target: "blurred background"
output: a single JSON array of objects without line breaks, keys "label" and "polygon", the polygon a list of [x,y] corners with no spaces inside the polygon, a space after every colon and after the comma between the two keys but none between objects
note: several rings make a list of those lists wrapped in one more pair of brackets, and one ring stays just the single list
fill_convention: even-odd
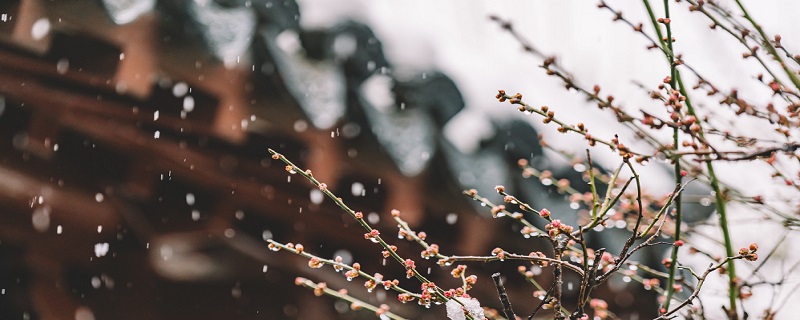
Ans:
[{"label": "blurred background", "polygon": [[[591,3],[509,2],[408,1],[168,0],[7,0],[0,3],[0,319],[357,319],[374,317],[368,312],[351,312],[347,303],[315,295],[294,285],[295,276],[306,277],[375,304],[388,303],[394,312],[413,319],[441,319],[445,310],[398,304],[394,293],[378,290],[368,294],[358,279],[350,282],[330,268],[310,269],[303,257],[266,250],[266,239],[304,244],[308,251],[326,258],[342,256],[347,263],[359,262],[365,272],[402,276],[404,269],[383,260],[379,248],[364,240],[361,229],[302,177],[287,174],[282,164],[269,158],[267,148],[274,148],[322,181],[387,236],[397,231],[388,210],[398,209],[413,228],[426,232],[445,254],[486,255],[500,243],[507,251],[523,253],[547,249],[546,243],[519,237],[519,225],[490,217],[489,211],[459,193],[472,187],[498,204],[494,188],[498,184],[537,207],[546,207],[572,224],[585,205],[556,186],[564,178],[580,193],[585,192],[587,168],[537,144],[540,132],[566,152],[582,155],[586,144],[555,132],[493,99],[497,89],[522,93],[535,104],[553,105],[566,121],[587,123],[599,137],[618,134],[636,148],[634,134],[606,124],[616,123],[612,115],[598,111],[537,68],[541,60],[524,53],[518,43],[487,17],[491,14],[508,19],[542,51],[553,55],[588,84],[599,83],[631,108],[652,102],[633,81],[656,86],[668,71],[657,51],[647,52],[645,42]],[[675,26],[686,55],[726,85],[769,101],[770,92],[747,87],[755,76],[753,66],[742,62],[736,44],[708,34],[706,23],[682,10],[673,14],[691,21]],[[480,280],[472,294],[489,307],[500,308],[488,274],[503,272],[511,299],[521,315],[534,309],[533,288],[520,277],[514,264],[469,265]],[[618,276],[597,291],[623,319],[646,319],[655,316],[657,294]],[[712,212],[708,188],[694,183],[687,198],[688,222],[703,224]],[[791,32],[792,20],[778,14],[800,5],[787,1],[755,8],[767,28]],[[655,164],[642,168],[649,191],[665,193],[672,189],[668,168]],[[590,233],[591,245],[616,251],[626,237],[625,229],[612,227],[601,235]],[[429,260],[416,264],[442,287],[457,287],[461,282]],[[552,172],[552,178],[523,179],[516,160],[527,159],[539,170]],[[606,150],[592,154],[601,170],[616,166],[618,159]],[[642,251],[635,259],[658,267],[665,250]],[[737,243],[748,244],[763,231],[741,230]],[[398,240],[399,251],[415,258],[421,248]],[[730,183],[768,185],[739,175],[730,175]],[[619,8],[645,17],[641,7],[623,2]],[[532,266],[545,284],[552,275]],[[418,282],[400,281],[406,288],[417,289]],[[578,293],[569,285],[565,298]],[[710,291],[711,300],[725,293]]]}]

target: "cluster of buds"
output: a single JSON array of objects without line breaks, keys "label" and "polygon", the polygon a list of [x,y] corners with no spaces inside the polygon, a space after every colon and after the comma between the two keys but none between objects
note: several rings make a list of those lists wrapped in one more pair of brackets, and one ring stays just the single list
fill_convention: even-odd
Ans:
[{"label": "cluster of buds", "polygon": [[519,167],[524,169],[524,168],[528,166],[529,162],[527,159],[521,158],[517,160],[517,164]]},{"label": "cluster of buds", "polygon": [[758,46],[753,46],[752,49],[751,47],[749,52],[747,52],[743,53],[742,56],[744,59],[754,56],[758,53],[756,52],[761,48]]},{"label": "cluster of buds", "polygon": [[324,265],[318,257],[312,257],[310,260],[309,258],[308,265],[311,268],[317,269],[315,268],[320,268]]},{"label": "cluster of buds", "polygon": [[427,234],[424,232],[419,232],[415,234],[411,231],[405,229],[402,225],[398,225],[398,239],[405,239],[409,241],[413,241],[414,239],[414,235],[421,240],[425,240],[427,238]]},{"label": "cluster of buds", "polygon": [[521,98],[522,100],[522,95],[521,93],[517,93],[508,101],[512,104],[520,104],[522,103]]},{"label": "cluster of buds", "polygon": [[614,100],[615,99],[613,95],[609,95],[606,97],[606,101],[598,101],[598,109],[602,109],[601,110],[607,107],[616,108],[612,106],[612,103]]},{"label": "cluster of buds", "polygon": [[498,205],[496,206],[491,208],[491,213],[493,217],[498,218],[496,217],[501,217],[504,212],[506,211],[506,209],[504,205]]},{"label": "cluster of buds", "polygon": [[[549,263],[548,261],[536,260],[531,260],[532,264],[544,267],[548,267]],[[529,253],[529,256],[539,258],[546,258],[546,255],[541,252],[537,251]]]},{"label": "cluster of buds", "polygon": [[383,285],[385,290],[388,290],[399,285],[399,280],[395,279],[393,280],[385,280],[383,281]]},{"label": "cluster of buds", "polygon": [[355,263],[352,265],[352,269],[348,270],[345,274],[346,278],[348,281],[352,281],[354,278],[358,277],[359,273],[361,267],[359,263]]},{"label": "cluster of buds", "polygon": [[554,111],[549,110],[549,107],[547,106],[541,106],[540,109],[544,114],[545,112],[545,118],[543,118],[542,122],[546,124],[551,122],[552,121],[553,121],[555,116]]},{"label": "cluster of buds", "polygon": [[532,236],[538,235],[539,234],[539,230],[538,229],[527,226],[524,226],[520,231],[520,232],[525,238],[529,238]]},{"label": "cluster of buds", "polygon": [[406,268],[406,276],[407,278],[411,278],[415,275],[415,271],[416,267],[414,261],[410,259],[406,259],[403,263],[405,268]]},{"label": "cluster of buds", "polygon": [[462,276],[467,267],[466,265],[458,265],[456,268],[452,269],[451,274],[454,278],[458,278]]},{"label": "cluster of buds", "polygon": [[465,281],[468,290],[472,288],[471,287],[477,283],[477,279],[478,279],[476,275],[469,275],[471,276],[467,276],[464,281]]},{"label": "cluster of buds", "polygon": [[547,219],[549,218],[551,214],[549,210],[545,208],[544,208],[539,211],[539,215],[543,218]]},{"label": "cluster of buds", "polygon": [[314,295],[318,297],[321,296],[323,296],[325,293],[325,289],[327,288],[327,284],[325,282],[321,282],[317,284],[313,290]]},{"label": "cluster of buds", "polygon": [[364,284],[364,285],[368,292],[372,292],[377,286],[377,284],[383,282],[382,279],[383,279],[383,275],[379,273],[375,273],[375,274],[373,278],[375,279],[368,279]]},{"label": "cluster of buds", "polygon": [[611,270],[615,264],[616,262],[613,255],[611,253],[607,252],[603,252],[603,253],[595,263],[598,263],[600,267],[600,270],[607,271]]},{"label": "cluster of buds", "polygon": [[623,13],[620,11],[616,11],[615,13],[614,11],[614,16],[613,21],[617,21],[625,19],[623,17]]},{"label": "cluster of buds", "polygon": [[697,117],[693,115],[688,115],[681,120],[681,122],[683,125],[690,126],[690,130],[693,132],[697,132],[699,130],[695,130],[693,126],[697,125]]},{"label": "cluster of buds", "polygon": [[645,290],[651,290],[652,288],[659,287],[660,285],[660,280],[656,278],[651,278],[647,279],[643,279],[642,281],[642,285],[643,285]]},{"label": "cluster of buds", "polygon": [[623,144],[619,142],[619,136],[615,134],[613,139],[612,137],[611,142],[616,147],[611,149],[615,149],[618,151],[619,155],[626,159],[632,158],[633,156],[632,152],[631,151],[628,147]]},{"label": "cluster of buds", "polygon": [[[789,113],[791,117],[798,117],[796,116],[800,115],[800,103],[791,103],[793,104],[789,104],[786,108],[787,112]],[[775,111],[770,111],[770,112],[774,113],[778,113]]]},{"label": "cluster of buds", "polygon": [[595,146],[597,141],[590,133],[586,132],[585,134],[584,132],[584,137],[587,141],[590,146]]},{"label": "cluster of buds", "polygon": [[453,264],[453,259],[451,258],[442,258],[437,261],[437,264],[441,266],[449,266]]},{"label": "cluster of buds", "polygon": [[338,264],[333,265],[334,270],[337,272],[339,272],[343,270],[344,268],[342,264],[343,260],[344,259],[340,256],[336,256],[334,259],[334,261]]},{"label": "cluster of buds", "polygon": [[492,250],[491,255],[494,256],[498,257],[501,261],[505,260],[505,258],[506,252],[502,249],[498,247],[497,247]]},{"label": "cluster of buds", "polygon": [[733,89],[730,95],[720,102],[722,104],[727,104],[733,107],[735,104],[736,109],[735,111],[736,115],[746,114],[751,115],[756,113],[755,107],[743,99],[737,97],[737,92]]},{"label": "cluster of buds", "polygon": [[513,97],[508,96],[504,90],[498,90],[498,94],[494,97],[500,102],[505,102],[507,99],[510,103],[515,104],[520,104],[521,102],[522,96],[520,93],[516,93]]},{"label": "cluster of buds", "polygon": [[608,310],[608,303],[605,301],[601,299],[593,299],[589,301],[590,309],[591,307],[594,311],[594,316],[597,318],[604,319],[608,318],[609,315]]},{"label": "cluster of buds", "polygon": [[756,243],[752,243],[748,248],[741,248],[739,251],[739,255],[743,256],[745,260],[751,261],[755,261],[759,258],[756,252],[758,248],[758,246]]},{"label": "cluster of buds", "polygon": [[599,94],[601,90],[601,87],[599,85],[595,84],[593,87],[592,92],[592,97],[596,97],[595,98],[599,97]]},{"label": "cluster of buds", "polygon": [[420,295],[418,300],[418,304],[424,306],[430,306],[432,300],[435,300],[436,298],[435,294],[437,290],[435,283],[431,282],[425,282],[421,284],[421,290]]},{"label": "cluster of buds", "polygon": [[540,175],[539,178],[541,182],[544,182],[545,180],[549,180],[553,178],[554,175],[553,175],[552,171],[548,170],[543,170]]},{"label": "cluster of buds", "polygon": [[523,168],[522,175],[525,179],[530,178],[530,177],[535,175],[535,170],[531,168]]},{"label": "cluster of buds", "polygon": [[382,256],[385,258],[387,258],[391,256],[391,252],[392,252],[396,252],[397,248],[397,247],[393,245],[389,245],[389,249],[392,251],[387,250],[383,250],[382,252]]},{"label": "cluster of buds", "polygon": [[383,318],[382,314],[383,315],[388,312],[390,308],[389,306],[385,304],[381,304],[375,313],[379,318]]},{"label": "cluster of buds", "polygon": [[689,10],[692,11],[702,10],[705,3],[705,1],[703,0],[697,0],[696,5],[693,5],[689,7]]},{"label": "cluster of buds", "polygon": [[[642,125],[648,126],[655,129],[659,129],[663,127],[664,123],[660,120],[649,114],[645,113],[641,121]],[[653,91],[651,95],[651,97],[655,98],[659,98],[661,97],[659,93],[657,91]]]},{"label": "cluster of buds", "polygon": [[496,100],[497,98],[499,102],[504,102],[507,100],[507,96],[505,91],[503,90],[498,90],[498,92],[496,96]]},{"label": "cluster of buds", "polygon": [[439,246],[436,244],[431,244],[431,245],[421,252],[421,257],[425,259],[429,259],[432,257],[434,257],[438,256],[439,252]]},{"label": "cluster of buds", "polygon": [[546,231],[547,230],[550,237],[554,238],[563,233],[565,234],[569,234],[573,231],[573,227],[562,223],[559,219],[555,219],[550,223],[545,226]]},{"label": "cluster of buds", "polygon": [[398,239],[414,240],[411,234],[405,229],[401,226],[398,226],[399,230],[398,231]]},{"label": "cluster of buds", "polygon": [[400,301],[402,303],[406,303],[414,300],[416,298],[412,295],[407,293],[402,293],[398,295],[398,301]]},{"label": "cluster of buds", "polygon": [[550,56],[546,58],[545,59],[543,62],[543,67],[548,68],[552,65],[556,63],[556,57],[552,56]]},{"label": "cluster of buds", "polygon": [[376,243],[379,242],[378,239],[380,233],[377,229],[373,229],[369,232],[364,234],[364,238]]},{"label": "cluster of buds", "polygon": [[466,293],[463,288],[454,288],[456,289],[451,289],[443,293],[446,298],[451,298],[460,297],[469,298],[469,294]]},{"label": "cluster of buds", "polygon": [[[685,117],[684,118],[681,122],[684,126],[688,127],[688,131],[692,134],[698,134],[702,129],[697,120],[695,116],[690,115]],[[693,148],[697,149],[698,147],[697,146],[693,146]]]},{"label": "cluster of buds", "polygon": [[548,310],[549,309],[553,309],[557,307],[558,303],[559,302],[557,298],[553,297],[551,297],[542,305],[542,309]]}]

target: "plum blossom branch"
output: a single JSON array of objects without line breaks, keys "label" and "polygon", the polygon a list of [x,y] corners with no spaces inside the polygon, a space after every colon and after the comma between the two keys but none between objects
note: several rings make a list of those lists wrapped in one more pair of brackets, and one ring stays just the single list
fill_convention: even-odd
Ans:
[{"label": "plum blossom branch", "polygon": [[358,310],[365,309],[374,312],[376,316],[396,320],[406,320],[406,319],[389,311],[389,306],[385,304],[379,306],[375,306],[371,304],[350,296],[346,289],[335,290],[328,288],[326,283],[322,282],[316,283],[303,277],[298,277],[294,280],[296,285],[312,289],[316,296],[328,295],[350,303],[351,310]]},{"label": "plum blossom branch", "polygon": [[324,265],[329,265],[333,267],[335,271],[339,272],[343,270],[348,270],[344,273],[349,281],[354,279],[359,276],[366,278],[365,286],[370,293],[376,286],[381,285],[387,290],[391,289],[400,293],[412,296],[419,299],[420,295],[409,291],[399,286],[399,280],[384,280],[382,275],[377,273],[373,276],[361,270],[360,264],[356,263],[349,265],[342,262],[342,258],[338,256],[334,259],[325,259],[315,255],[305,252],[304,247],[300,244],[283,244],[271,239],[268,241],[270,250],[277,251],[284,250],[304,257],[309,259],[308,264],[310,268],[320,268]]}]

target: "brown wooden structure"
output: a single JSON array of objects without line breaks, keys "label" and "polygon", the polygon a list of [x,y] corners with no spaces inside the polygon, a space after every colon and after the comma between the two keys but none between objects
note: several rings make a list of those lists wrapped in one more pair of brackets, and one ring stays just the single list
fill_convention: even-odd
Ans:
[{"label": "brown wooden structure", "polygon": [[[325,181],[353,207],[380,215],[378,225],[386,235],[396,231],[387,211],[397,207],[413,225],[428,231],[432,239],[452,254],[487,254],[492,243],[519,238],[501,221],[484,220],[448,181],[432,181],[431,171],[407,178],[375,150],[366,149],[353,156],[352,146],[327,129],[298,130],[293,124],[304,120],[279,76],[255,75],[257,67],[246,64],[228,66],[210,56],[203,47],[165,31],[163,16],[151,11],[124,25],[113,24],[97,1],[8,0],[0,3],[0,141],[0,319],[353,319],[365,317],[328,298],[318,298],[293,284],[294,276],[303,276],[349,290],[354,296],[376,303],[387,303],[398,313],[414,318],[442,318],[443,310],[430,311],[397,303],[393,294],[371,294],[329,269],[309,270],[304,259],[285,253],[268,252],[264,238],[304,244],[307,250],[329,258],[343,248],[372,273],[403,274],[401,267],[383,264],[378,248],[363,239],[362,232],[329,201],[312,201],[310,184],[286,173],[282,165],[268,158],[267,147],[275,148]],[[522,310],[529,309],[529,287],[509,285]],[[484,284],[474,294],[494,302],[493,288],[482,273]],[[514,265],[475,267],[479,273],[502,269],[513,275]],[[437,283],[457,285],[445,270],[435,277]],[[408,255],[417,256],[419,249],[409,243],[397,244]],[[369,196],[350,192],[354,183],[359,183]],[[459,215],[455,226],[444,222],[450,212]],[[412,289],[419,284],[403,281]]]}]

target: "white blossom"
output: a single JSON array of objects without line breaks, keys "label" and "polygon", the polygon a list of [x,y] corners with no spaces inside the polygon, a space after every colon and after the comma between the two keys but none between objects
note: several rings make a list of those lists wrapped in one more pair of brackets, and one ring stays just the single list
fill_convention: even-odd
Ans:
[{"label": "white blossom", "polygon": [[464,309],[471,315],[473,319],[485,319],[484,311],[477,299],[473,299],[458,297],[454,299],[456,299],[463,304],[463,306],[454,300],[447,301],[446,306],[447,317],[452,320],[465,320],[466,318]]}]

